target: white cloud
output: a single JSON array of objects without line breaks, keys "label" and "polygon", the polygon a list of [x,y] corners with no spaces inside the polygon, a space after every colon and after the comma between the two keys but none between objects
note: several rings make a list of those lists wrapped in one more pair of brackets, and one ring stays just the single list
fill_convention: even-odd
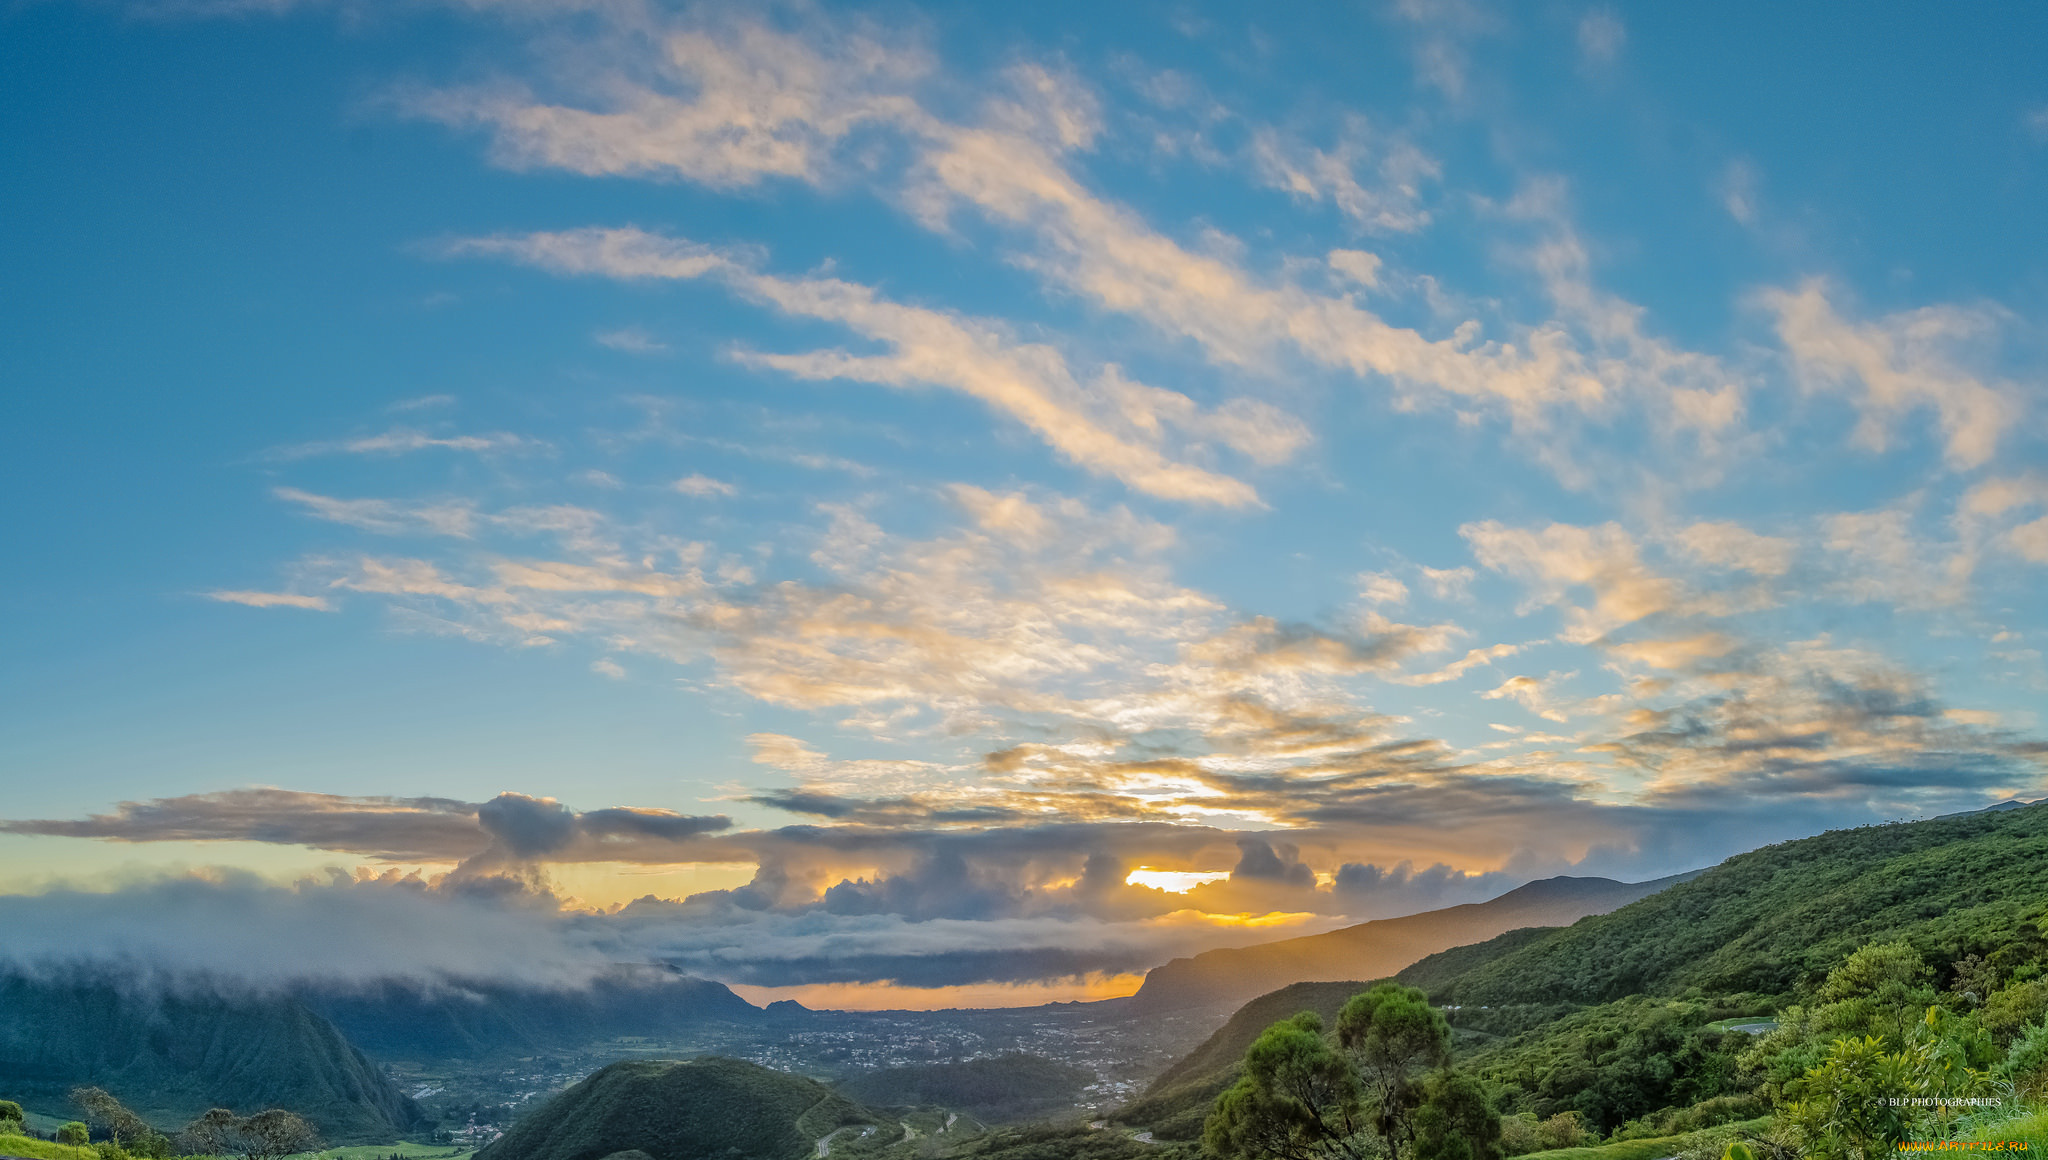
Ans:
[{"label": "white cloud", "polygon": [[619,663],[607,657],[598,659],[590,663],[590,670],[594,673],[615,680],[625,680],[629,674]]},{"label": "white cloud", "polygon": [[1358,229],[1403,233],[1415,232],[1429,225],[1430,213],[1422,207],[1421,183],[1439,177],[1441,165],[1403,138],[1376,133],[1362,117],[1351,117],[1330,150],[1317,148],[1267,127],[1255,131],[1251,146],[1252,160],[1262,183],[1310,202],[1330,202]]},{"label": "white cloud", "polygon": [[614,330],[599,332],[593,336],[596,342],[610,349],[630,354],[657,354],[665,352],[669,349],[667,345],[655,339],[641,328],[627,327]]},{"label": "white cloud", "polygon": [[472,239],[455,245],[455,252],[497,254],[563,273],[601,274],[621,278],[718,278],[741,295],[792,315],[836,322],[890,349],[882,355],[825,349],[793,355],[738,351],[741,361],[805,378],[854,380],[902,388],[936,385],[967,393],[1031,429],[1071,462],[1162,498],[1237,507],[1258,504],[1257,491],[1240,480],[1173,458],[1160,446],[1167,426],[1215,436],[1260,460],[1273,461],[1306,440],[1305,428],[1271,407],[1251,400],[1206,412],[1178,393],[1135,383],[1106,366],[1091,380],[1075,374],[1057,348],[1018,341],[992,320],[894,303],[861,284],[821,277],[788,279],[760,272],[740,259],[690,242],[636,231],[588,229],[559,233]]},{"label": "white cloud", "polygon": [[1397,578],[1387,573],[1365,573],[1358,577],[1361,599],[1368,603],[1398,605],[1408,600],[1409,592],[1407,586]]},{"label": "white cloud", "polygon": [[[390,456],[425,450],[438,449],[481,453],[537,449],[546,446],[539,441],[505,432],[496,432],[485,434],[438,436],[417,430],[400,428],[370,436],[300,444],[274,450],[267,456],[273,459],[290,460],[335,453]],[[441,405],[444,395],[423,400],[409,400],[405,407]]]},{"label": "white cloud", "polygon": [[716,496],[729,497],[737,494],[736,486],[728,482],[718,480],[699,474],[693,474],[677,480],[671,485],[671,489],[682,494],[695,497],[707,497]]},{"label": "white cloud", "polygon": [[[1685,592],[1677,580],[1657,573],[1642,562],[1636,541],[1616,523],[1590,527],[1554,524],[1540,530],[1509,528],[1493,520],[1467,524],[1459,528],[1483,566],[1519,577],[1531,585],[1530,607],[1566,604],[1565,639],[1574,643],[1591,643],[1624,626],[1682,606]],[[1565,603],[1568,590],[1578,587],[1589,589],[1593,598],[1589,607]]]},{"label": "white cloud", "polygon": [[411,504],[379,499],[350,500],[320,495],[289,487],[277,487],[272,492],[280,498],[301,505],[307,512],[317,518],[381,534],[411,534],[422,533],[461,537],[471,536],[475,525],[475,511],[472,505],[461,501],[432,504]]},{"label": "white cloud", "polygon": [[1799,375],[1811,387],[1850,391],[1862,416],[1855,433],[1856,442],[1880,453],[1887,448],[1893,427],[1907,415],[1922,408],[1933,409],[1942,428],[1946,461],[1957,470],[1978,467],[1988,461],[2020,412],[2009,388],[1987,382],[1961,367],[1958,357],[1964,347],[1992,336],[2000,318],[1995,312],[1948,306],[1927,307],[1857,324],[1838,314],[1825,283],[1814,279],[1793,290],[1767,290],[1759,300],[1776,315],[1778,333]]},{"label": "white cloud", "polygon": [[511,167],[554,167],[588,175],[676,176],[717,188],[747,187],[775,177],[814,183],[827,179],[834,149],[863,127],[922,118],[904,92],[930,66],[923,54],[856,33],[840,35],[813,21],[811,38],[784,32],[743,20],[720,27],[677,26],[634,29],[651,36],[659,51],[644,53],[629,35],[612,47],[634,54],[634,69],[600,70],[570,86],[597,108],[548,103],[517,86],[409,94],[402,102],[414,114],[451,124],[482,126],[492,131],[498,161]]},{"label": "white cloud", "polygon": [[1448,569],[1439,569],[1423,566],[1421,571],[1433,594],[1440,599],[1465,600],[1470,598],[1469,586],[1476,576],[1475,570],[1465,565]]},{"label": "white cloud", "polygon": [[213,600],[259,608],[285,607],[324,611],[334,611],[333,605],[326,598],[315,595],[243,590],[216,590],[204,594]]}]

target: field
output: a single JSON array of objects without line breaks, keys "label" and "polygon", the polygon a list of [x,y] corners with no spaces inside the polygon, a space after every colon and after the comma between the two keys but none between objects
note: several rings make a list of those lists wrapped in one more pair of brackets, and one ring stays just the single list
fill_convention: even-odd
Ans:
[{"label": "field", "polygon": [[32,1160],[97,1160],[97,1153],[90,1148],[70,1146],[16,1135],[0,1135],[0,1156],[11,1156],[26,1157]]},{"label": "field", "polygon": [[362,1145],[331,1148],[319,1152],[302,1154],[293,1160],[387,1160],[395,1156],[405,1160],[464,1160],[474,1154],[474,1150],[444,1145],[428,1145],[409,1142],[399,1142],[390,1144]]}]

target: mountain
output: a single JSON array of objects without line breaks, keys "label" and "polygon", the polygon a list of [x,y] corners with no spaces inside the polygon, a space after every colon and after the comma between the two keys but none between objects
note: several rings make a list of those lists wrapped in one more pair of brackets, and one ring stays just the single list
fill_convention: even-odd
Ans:
[{"label": "mountain", "polygon": [[1647,882],[1625,883],[1603,878],[1562,876],[1532,882],[1489,901],[1370,922],[1320,934],[1247,947],[1219,949],[1172,961],[1151,971],[1131,1002],[1135,1010],[1154,1012],[1204,1005],[1237,1005],[1276,988],[1295,982],[1340,979],[1375,979],[1389,976],[1428,954],[1487,939],[1516,928],[1567,925],[1585,916],[1604,913],[1692,877],[1678,875]]},{"label": "mountain", "polygon": [[226,997],[204,988],[153,987],[131,978],[83,973],[59,977],[0,974],[0,1091],[44,1109],[69,1110],[67,1092],[75,1085],[101,1086],[165,1128],[178,1126],[210,1107],[224,1106],[246,1114],[280,1106],[304,1114],[330,1141],[388,1141],[419,1125],[420,1111],[325,1018],[290,997]]},{"label": "mountain", "polygon": [[1014,1052],[999,1056],[954,1063],[900,1066],[861,1073],[840,1082],[835,1089],[848,1098],[875,1107],[938,1105],[965,1112],[989,1123],[1014,1122],[1070,1107],[1096,1076],[1084,1069],[1028,1053]]},{"label": "mountain", "polygon": [[1751,851],[1656,895],[1497,953],[1468,952],[1471,960],[1458,971],[1433,971],[1425,986],[1436,1003],[1472,1006],[1605,1003],[1635,994],[1674,996],[1694,986],[1709,995],[1779,995],[1837,965],[1849,952],[1870,941],[1907,939],[1938,966],[2025,940],[2048,906],[2048,805],[2039,804],[1831,832]]},{"label": "mountain", "polygon": [[816,1142],[843,1127],[872,1124],[894,1133],[898,1125],[812,1080],[732,1059],[710,1058],[685,1062],[629,1061],[606,1066],[526,1115],[505,1135],[477,1153],[476,1160],[599,1160],[635,1150],[651,1160],[703,1160],[714,1157],[750,1160],[800,1160],[822,1154]]},{"label": "mountain", "polygon": [[408,981],[386,980],[356,988],[303,991],[300,996],[370,1054],[383,1059],[460,1059],[507,1053],[524,1055],[551,1049],[576,1048],[623,1036],[669,1036],[708,1024],[757,1022],[764,1013],[719,983],[690,977],[665,967],[622,964],[584,987],[538,988],[486,983],[428,988]]}]

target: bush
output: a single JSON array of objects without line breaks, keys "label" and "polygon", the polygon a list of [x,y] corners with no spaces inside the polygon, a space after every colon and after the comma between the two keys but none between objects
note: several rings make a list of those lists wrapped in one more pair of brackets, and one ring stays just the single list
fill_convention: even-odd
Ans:
[{"label": "bush", "polygon": [[2048,1014],[2048,980],[2034,980],[2010,985],[1992,994],[1982,1007],[1980,1017],[1983,1026],[2001,1046],[2008,1044],[2023,1033],[2028,1025],[2039,1022]]},{"label": "bush", "polygon": [[20,1104],[10,1100],[0,1100],[0,1134],[21,1131],[21,1127],[25,1121],[25,1114]]},{"label": "bush", "polygon": [[1996,1078],[2012,1083],[2017,1090],[2025,1095],[2038,1096],[2048,1084],[2048,1023],[2035,1023],[2025,1028],[2012,1043],[2005,1058],[1992,1072]]},{"label": "bush", "polygon": [[58,1143],[75,1146],[83,1146],[89,1143],[89,1129],[85,1123],[71,1120],[58,1129],[55,1139]]}]

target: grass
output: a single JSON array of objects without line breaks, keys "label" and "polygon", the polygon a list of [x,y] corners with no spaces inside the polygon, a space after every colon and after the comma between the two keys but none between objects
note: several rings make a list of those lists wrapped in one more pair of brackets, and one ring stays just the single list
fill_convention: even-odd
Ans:
[{"label": "grass", "polygon": [[2013,1141],[2025,1142],[2028,1152],[2038,1154],[2048,1149],[2048,1109],[2040,1109],[1960,1138],[1976,1142]]},{"label": "grass", "polygon": [[293,1160],[383,1160],[395,1154],[409,1160],[463,1160],[474,1154],[474,1149],[464,1149],[448,1144],[422,1144],[411,1142],[395,1142],[386,1144],[334,1147],[319,1152],[302,1154]]},{"label": "grass", "polygon": [[98,1160],[96,1152],[91,1148],[67,1145],[16,1135],[0,1135],[0,1155],[26,1157],[36,1160]]},{"label": "grass", "polygon": [[1741,1131],[1761,1129],[1767,1122],[1766,1118],[1718,1126],[1678,1135],[1640,1138],[1617,1142],[1524,1154],[1514,1160],[1656,1160],[1689,1150],[1707,1141],[1719,1141],[1731,1138]]}]

